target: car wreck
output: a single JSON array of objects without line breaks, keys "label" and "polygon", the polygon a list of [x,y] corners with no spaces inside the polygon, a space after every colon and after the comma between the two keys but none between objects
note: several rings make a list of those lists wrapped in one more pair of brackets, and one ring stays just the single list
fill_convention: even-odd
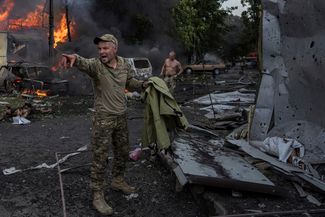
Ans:
[{"label": "car wreck", "polygon": [[152,76],[152,66],[148,58],[140,57],[135,57],[133,58],[127,58],[127,60],[131,66],[132,70],[135,72],[134,76],[139,79],[147,79]]}]

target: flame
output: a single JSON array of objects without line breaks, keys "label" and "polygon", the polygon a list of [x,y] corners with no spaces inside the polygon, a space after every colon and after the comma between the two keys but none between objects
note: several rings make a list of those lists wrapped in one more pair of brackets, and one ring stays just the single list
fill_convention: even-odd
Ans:
[{"label": "flame", "polygon": [[43,21],[43,11],[45,6],[45,2],[41,2],[41,3],[37,5],[34,11],[28,13],[25,18],[14,19],[9,21],[9,29],[11,30],[15,30],[23,28],[37,28],[42,27]]},{"label": "flame", "polygon": [[41,98],[44,97],[48,96],[49,91],[47,90],[43,90],[37,89],[36,91],[31,89],[24,89],[22,92],[22,94],[35,95]]},{"label": "flame", "polygon": [[[44,27],[44,24],[49,17],[48,13],[45,13],[44,10],[46,2],[45,0],[41,0],[41,1],[36,7],[33,11],[29,12],[26,16],[16,19],[11,19],[11,14],[10,14],[13,9],[15,5],[13,0],[4,0],[3,4],[1,4],[0,9],[0,30],[8,30],[15,31],[23,29],[33,29],[40,28]],[[58,46],[59,43],[65,43],[68,39],[68,31],[67,27],[68,27],[64,11],[58,15],[54,15],[59,19],[56,19],[57,23],[55,24],[54,35],[54,48]],[[74,36],[76,23],[72,20],[70,23],[70,32],[71,36]]]},{"label": "flame", "polygon": [[0,22],[6,21],[8,17],[10,14],[10,13],[14,6],[14,4],[12,0],[5,0],[5,1],[2,7],[0,7]]},{"label": "flame", "polygon": [[[60,14],[61,18],[59,23],[60,24],[56,26],[54,33],[54,48],[58,46],[58,43],[62,43],[68,41],[68,27],[65,15],[65,13]],[[70,34],[73,35],[74,33],[75,26],[75,22],[73,21],[71,21],[70,24]]]},{"label": "flame", "polygon": [[48,96],[48,91],[46,90],[37,90],[36,93],[36,95],[40,97],[44,97]]}]

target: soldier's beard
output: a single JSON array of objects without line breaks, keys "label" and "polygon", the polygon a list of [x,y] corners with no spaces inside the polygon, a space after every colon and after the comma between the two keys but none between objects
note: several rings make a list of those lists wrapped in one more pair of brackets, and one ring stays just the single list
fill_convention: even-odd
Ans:
[{"label": "soldier's beard", "polygon": [[108,64],[113,60],[116,58],[116,54],[107,54],[105,55],[100,55],[100,59],[102,63],[107,64]]},{"label": "soldier's beard", "polygon": [[100,57],[101,62],[105,64],[108,64],[116,58],[115,56],[109,57],[110,56],[106,56],[104,57]]}]

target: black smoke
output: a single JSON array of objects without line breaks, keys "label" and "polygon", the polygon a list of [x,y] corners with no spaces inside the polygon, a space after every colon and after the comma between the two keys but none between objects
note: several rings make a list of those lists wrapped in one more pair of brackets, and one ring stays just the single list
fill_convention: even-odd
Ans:
[{"label": "black smoke", "polygon": [[64,51],[69,50],[72,52],[76,52],[87,57],[97,56],[96,49],[92,42],[94,37],[100,35],[107,33],[115,34],[119,41],[119,55],[127,57],[132,57],[137,56],[148,57],[151,61],[154,67],[154,71],[159,71],[162,63],[164,59],[171,50],[175,50],[181,54],[181,46],[176,42],[173,27],[171,10],[176,4],[177,0],[136,0],[132,1],[126,0],[97,0],[93,1],[81,0],[70,0],[69,2],[71,17],[77,22],[77,33],[70,45],[66,44],[61,47]]}]

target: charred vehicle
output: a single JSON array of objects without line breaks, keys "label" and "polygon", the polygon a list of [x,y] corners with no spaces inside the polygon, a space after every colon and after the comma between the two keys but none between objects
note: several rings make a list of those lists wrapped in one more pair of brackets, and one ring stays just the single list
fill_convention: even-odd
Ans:
[{"label": "charred vehicle", "polygon": [[136,78],[141,80],[146,79],[152,76],[152,66],[148,58],[139,57],[136,57],[132,58],[127,58],[127,60],[131,66],[131,67],[135,73],[134,76]]},{"label": "charred vehicle", "polygon": [[51,71],[50,68],[44,65],[40,65],[25,63],[9,63],[6,65],[2,65],[0,71],[4,72],[3,80],[2,78],[2,83],[6,91],[9,91],[14,89],[18,91],[22,91],[33,92],[39,90],[46,91],[47,94],[64,94],[68,92],[69,85],[67,80],[63,80],[56,74]]}]

